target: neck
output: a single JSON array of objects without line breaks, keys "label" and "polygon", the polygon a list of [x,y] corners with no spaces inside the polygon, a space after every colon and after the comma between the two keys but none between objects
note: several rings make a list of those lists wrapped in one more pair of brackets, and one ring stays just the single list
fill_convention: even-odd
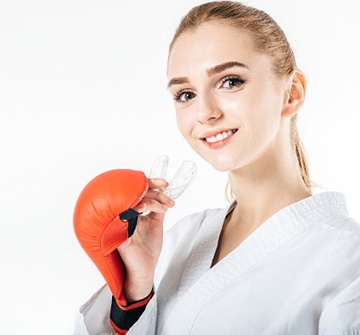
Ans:
[{"label": "neck", "polygon": [[237,205],[232,215],[234,222],[241,223],[241,226],[246,227],[251,230],[255,229],[271,216],[281,209],[293,203],[301,200],[311,195],[311,193],[307,188],[303,182],[296,157],[288,152],[285,154],[270,152],[266,157],[262,157],[257,163],[238,170],[230,171],[230,181],[233,192],[237,201]]}]

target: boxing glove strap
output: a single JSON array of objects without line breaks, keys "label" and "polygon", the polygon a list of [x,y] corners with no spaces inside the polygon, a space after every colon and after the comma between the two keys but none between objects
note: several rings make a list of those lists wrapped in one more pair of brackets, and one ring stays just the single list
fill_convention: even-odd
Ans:
[{"label": "boxing glove strap", "polygon": [[129,222],[128,223],[128,237],[131,237],[133,234],[135,230],[137,222],[138,216],[138,215],[142,214],[130,208],[129,209],[121,213],[119,217],[120,217],[120,220]]},{"label": "boxing glove strap", "polygon": [[153,290],[147,297],[139,301],[133,303],[127,306],[118,305],[113,295],[112,302],[110,314],[110,321],[115,330],[119,334],[125,334],[130,328],[132,326],[136,323],[144,311],[148,302],[149,302],[153,295]]}]

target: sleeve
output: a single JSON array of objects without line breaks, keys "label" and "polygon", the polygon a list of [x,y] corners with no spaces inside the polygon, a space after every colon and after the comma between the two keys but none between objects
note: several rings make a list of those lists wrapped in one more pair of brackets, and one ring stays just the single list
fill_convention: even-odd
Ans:
[{"label": "sleeve", "polygon": [[[132,325],[126,335],[152,335],[156,333],[157,314],[158,306],[157,289],[159,284],[162,279],[176,249],[180,242],[185,237],[189,241],[196,232],[201,223],[206,216],[206,212],[193,214],[184,218],[167,230],[164,236],[163,248],[156,268],[154,284],[155,292],[153,296],[146,306],[145,310],[141,315],[136,323]],[[111,292],[106,285],[97,292],[81,307],[76,320],[75,335],[113,334],[114,330],[111,324],[110,320],[112,296]]]},{"label": "sleeve", "polygon": [[359,277],[345,288],[335,297],[331,301],[324,309],[321,315],[319,323],[319,335],[360,335],[360,277]]},{"label": "sleeve", "polygon": [[[107,285],[105,285],[90,298],[80,309],[76,319],[75,330],[74,335],[109,335],[114,334],[114,330],[110,322],[110,314],[112,295]],[[127,335],[133,335],[146,334],[151,335],[155,334],[156,326],[157,305],[156,300],[156,295],[154,295],[147,305],[144,311],[138,320],[130,329],[127,333]]]}]

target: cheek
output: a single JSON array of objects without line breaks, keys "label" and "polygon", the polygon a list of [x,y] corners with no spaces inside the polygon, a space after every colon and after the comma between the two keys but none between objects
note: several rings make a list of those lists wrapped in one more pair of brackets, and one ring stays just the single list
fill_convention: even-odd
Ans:
[{"label": "cheek", "polygon": [[180,132],[186,140],[189,140],[191,133],[192,130],[191,123],[188,116],[182,111],[176,111],[176,121],[178,128]]},{"label": "cheek", "polygon": [[265,91],[263,95],[258,97],[256,104],[256,109],[253,110],[253,115],[251,115],[251,130],[250,134],[252,141],[261,147],[265,145],[271,141],[276,137],[280,130],[281,126],[281,104],[275,92],[272,94],[267,94]]},{"label": "cheek", "polygon": [[278,91],[271,85],[265,83],[262,85],[258,85],[258,87],[250,92],[249,93],[245,102],[248,105],[245,109],[249,112],[248,116],[256,122],[262,123],[265,128],[266,124],[279,118],[281,114],[281,107],[282,99]]}]

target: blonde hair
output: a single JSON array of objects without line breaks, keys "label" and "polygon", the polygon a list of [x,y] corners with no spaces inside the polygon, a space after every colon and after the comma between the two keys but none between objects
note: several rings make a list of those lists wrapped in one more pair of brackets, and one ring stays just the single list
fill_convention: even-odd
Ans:
[{"label": "blonde hair", "polygon": [[[252,37],[256,50],[269,56],[272,60],[272,69],[279,78],[290,74],[297,68],[294,54],[288,41],[283,31],[273,18],[263,11],[243,4],[238,2],[228,1],[215,1],[202,4],[191,9],[185,17],[181,21],[170,44],[169,51],[169,55],[176,40],[183,32],[194,30],[203,23],[213,21],[227,24],[236,28],[240,28],[249,33]],[[304,148],[299,136],[296,122],[297,118],[297,113],[291,119],[290,128],[291,140],[298,162],[301,175],[304,183],[311,194],[311,185],[306,157]],[[228,199],[234,198],[228,183],[227,190]]]}]

